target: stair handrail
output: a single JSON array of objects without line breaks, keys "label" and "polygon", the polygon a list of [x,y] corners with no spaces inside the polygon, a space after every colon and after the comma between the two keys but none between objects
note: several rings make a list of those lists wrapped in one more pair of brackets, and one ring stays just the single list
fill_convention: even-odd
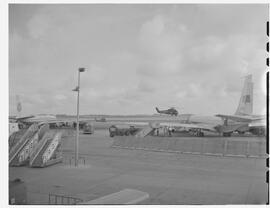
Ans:
[{"label": "stair handrail", "polygon": [[[58,145],[60,140],[61,140],[61,137],[62,133],[63,132],[59,131],[55,133],[52,140],[47,149],[47,150],[46,149],[42,157],[43,162],[45,163],[49,160],[57,148]],[[52,151],[48,152],[47,151],[50,148],[52,148]],[[56,146],[55,144],[56,142]]]},{"label": "stair handrail", "polygon": [[46,143],[50,138],[51,137],[53,137],[54,135],[53,133],[53,136],[49,134],[51,134],[51,132],[46,132],[42,138],[39,142],[37,146],[35,148],[30,156],[30,166],[32,165],[36,158],[39,154],[40,152],[43,148]]},{"label": "stair handrail", "polygon": [[25,144],[30,137],[38,130],[38,125],[36,124],[32,124],[23,135],[19,140],[11,149],[9,153],[9,162],[11,162],[20,150],[22,148],[23,144]]},{"label": "stair handrail", "polygon": [[49,131],[49,124],[47,123],[45,123],[41,125],[39,131],[38,130],[38,135],[40,139],[41,140],[46,133],[47,132]]}]

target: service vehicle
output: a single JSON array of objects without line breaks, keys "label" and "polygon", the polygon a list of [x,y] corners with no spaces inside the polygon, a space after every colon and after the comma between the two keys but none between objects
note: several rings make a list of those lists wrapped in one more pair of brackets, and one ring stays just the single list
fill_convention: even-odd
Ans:
[{"label": "service vehicle", "polygon": [[93,134],[94,132],[94,127],[93,123],[86,123],[83,128],[83,134]]},{"label": "service vehicle", "polygon": [[127,136],[136,134],[136,133],[139,129],[134,126],[124,125],[113,125],[109,128],[110,136],[110,137],[119,136],[125,136],[123,135]]}]

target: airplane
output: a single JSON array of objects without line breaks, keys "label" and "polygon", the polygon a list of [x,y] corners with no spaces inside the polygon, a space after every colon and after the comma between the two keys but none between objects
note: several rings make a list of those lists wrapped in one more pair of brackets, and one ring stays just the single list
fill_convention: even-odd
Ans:
[{"label": "airplane", "polygon": [[56,120],[56,116],[52,115],[48,115],[44,114],[42,115],[34,115],[21,117],[15,116],[10,116],[9,119],[9,135],[13,134],[13,133],[18,131],[23,128],[30,125],[30,124],[37,123],[50,123],[50,121],[52,121],[57,125],[59,125],[59,123],[55,122]]},{"label": "airplane", "polygon": [[[264,115],[254,115],[252,114],[253,108],[253,88],[252,75],[247,75],[249,76],[246,76],[245,84],[242,92],[238,107],[234,115],[229,115],[217,114],[216,116],[221,118],[225,121],[230,120],[238,122],[248,123],[248,128],[251,133],[257,134],[261,134],[265,133],[266,120],[266,116]],[[238,133],[242,134],[245,132],[239,130],[238,129]]]},{"label": "airplane", "polygon": [[178,115],[178,111],[174,108],[172,107],[166,110],[159,110],[156,106],[156,111],[161,114],[167,114],[173,116],[175,115],[176,117]]},{"label": "airplane", "polygon": [[51,121],[51,120],[55,121],[57,119],[55,115],[47,114],[31,115],[25,116],[21,116],[22,106],[21,102],[20,101],[18,94],[16,97],[17,105],[16,107],[17,111],[17,116],[11,116],[9,117],[9,121],[13,123],[28,124],[37,123],[47,121]]},{"label": "airplane", "polygon": [[17,116],[9,116],[9,121],[14,123],[19,122],[24,123],[30,123],[37,122],[41,120],[57,119],[55,115],[51,115],[43,114],[37,115],[21,116],[22,106],[20,99],[18,95],[16,95],[16,100],[17,104],[16,108],[17,112]]},{"label": "airplane", "polygon": [[[164,126],[168,127],[172,127],[173,130],[182,129],[187,130],[197,136],[204,136],[204,132],[207,131],[218,133],[224,136],[231,136],[232,133],[236,131],[240,134],[242,134],[246,132],[250,132],[257,135],[264,135],[266,126],[265,121],[265,116],[256,115],[252,115],[253,101],[253,89],[252,76],[248,75],[245,80],[244,85],[240,99],[238,107],[234,115],[228,115],[218,114],[214,116],[201,116],[189,114],[184,114],[179,115],[177,111],[173,107],[167,110],[161,111],[157,108],[156,109],[159,113],[163,113],[168,114],[168,112],[175,112],[168,115],[176,115],[178,119],[171,122],[166,119],[159,124],[160,127]],[[73,123],[77,120],[69,118],[64,119],[46,115],[34,116],[18,117],[16,118],[18,122],[31,124],[36,122],[41,123],[57,124],[73,122]],[[80,119],[80,123],[82,122],[93,121],[93,119],[86,118],[88,119]],[[135,122],[137,125],[142,124],[139,122]],[[16,107],[20,106],[19,109],[22,109],[20,104]],[[186,117],[183,121],[182,116]],[[176,120],[179,123],[175,123]]]},{"label": "airplane", "polygon": [[14,117],[10,116],[9,118],[11,121],[25,123],[30,123],[41,122],[46,121],[55,120],[57,119],[55,115],[41,114],[39,115],[33,115],[21,117],[16,117],[18,116]]},{"label": "airplane", "polygon": [[202,116],[190,115],[185,123],[176,123],[168,122],[160,123],[160,126],[170,127],[175,130],[179,129],[188,131],[198,136],[204,136],[205,131],[213,132],[221,134],[226,137],[230,137],[233,132],[238,132],[239,134],[243,134],[246,132],[250,132],[256,135],[264,135],[265,133],[266,122],[265,115],[252,115],[253,107],[253,89],[252,74],[245,77],[244,85],[237,109],[234,115],[230,115],[218,114],[214,116]]},{"label": "airplane", "polygon": [[[57,117],[56,115],[48,114],[42,114],[25,116],[21,116],[22,106],[22,105],[18,97],[19,96],[16,96],[17,104],[17,116],[9,116],[10,129],[10,133],[16,132],[13,130],[11,130],[11,127],[18,130],[34,123],[42,124],[46,123],[55,126],[59,127],[66,126],[72,126],[77,121],[76,118],[71,118]],[[95,119],[87,118],[80,118],[79,123],[81,124],[79,125],[84,124],[90,121],[92,121]],[[17,125],[17,128],[14,128],[14,125]]]}]

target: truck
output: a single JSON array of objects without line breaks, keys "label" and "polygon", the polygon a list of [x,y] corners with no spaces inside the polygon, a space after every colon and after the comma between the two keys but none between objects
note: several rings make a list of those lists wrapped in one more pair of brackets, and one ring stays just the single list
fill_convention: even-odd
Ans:
[{"label": "truck", "polygon": [[86,123],[83,127],[83,134],[93,134],[94,132],[94,127],[93,123]]},{"label": "truck", "polygon": [[105,117],[101,117],[99,118],[95,117],[95,121],[98,122],[106,122],[106,118]]},{"label": "truck", "polygon": [[19,131],[19,127],[18,123],[9,123],[9,136],[15,132]]},{"label": "truck", "polygon": [[125,136],[123,135],[127,136],[136,134],[139,129],[134,126],[124,125],[113,125],[109,127],[110,138],[111,137],[118,136]]}]

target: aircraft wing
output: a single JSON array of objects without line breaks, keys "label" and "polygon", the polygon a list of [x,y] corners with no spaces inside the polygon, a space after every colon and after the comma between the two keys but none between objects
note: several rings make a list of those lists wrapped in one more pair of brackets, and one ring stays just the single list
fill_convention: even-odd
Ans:
[{"label": "aircraft wing", "polygon": [[263,122],[257,121],[258,122],[254,121],[256,122],[252,122],[247,125],[250,127],[256,127],[254,128],[259,127],[266,127],[266,121],[261,121]]},{"label": "aircraft wing", "polygon": [[[41,123],[39,124],[46,123],[51,124],[62,123],[66,123],[75,122],[78,120],[75,118],[67,118],[65,119],[57,119],[53,120],[55,119],[51,120],[37,120],[33,122],[37,123]],[[79,122],[85,122],[96,121],[93,119],[88,118],[86,119],[79,119]]]},{"label": "aircraft wing", "polygon": [[216,132],[217,130],[213,127],[216,127],[212,125],[200,124],[195,124],[189,123],[191,124],[185,123],[173,123],[167,122],[163,122],[158,125],[163,126],[179,128],[184,128],[190,130],[196,130],[200,129],[200,130]]},{"label": "aircraft wing", "polygon": [[20,121],[23,120],[21,121],[31,118],[35,117],[33,116],[25,116],[23,117],[15,117],[16,120]]},{"label": "aircraft wing", "polygon": [[250,122],[256,120],[261,120],[261,118],[253,118],[250,116],[251,117],[247,116],[229,115],[226,115],[218,114],[214,116],[216,116],[224,119],[228,119],[239,122]]},{"label": "aircraft wing", "polygon": [[[148,122],[134,122],[118,121],[107,121],[108,123],[115,124],[125,124],[130,126],[141,127],[150,125],[150,123]],[[39,121],[38,123],[41,124],[46,123],[50,124],[63,123],[69,123],[78,121],[75,119],[77,118],[68,118],[64,119],[48,120]],[[95,122],[95,119],[93,118],[80,118],[79,121],[80,123],[87,122]]]},{"label": "aircraft wing", "polygon": [[119,122],[122,123],[132,126],[138,126],[136,127],[142,126],[146,126],[150,125],[149,122]]}]

